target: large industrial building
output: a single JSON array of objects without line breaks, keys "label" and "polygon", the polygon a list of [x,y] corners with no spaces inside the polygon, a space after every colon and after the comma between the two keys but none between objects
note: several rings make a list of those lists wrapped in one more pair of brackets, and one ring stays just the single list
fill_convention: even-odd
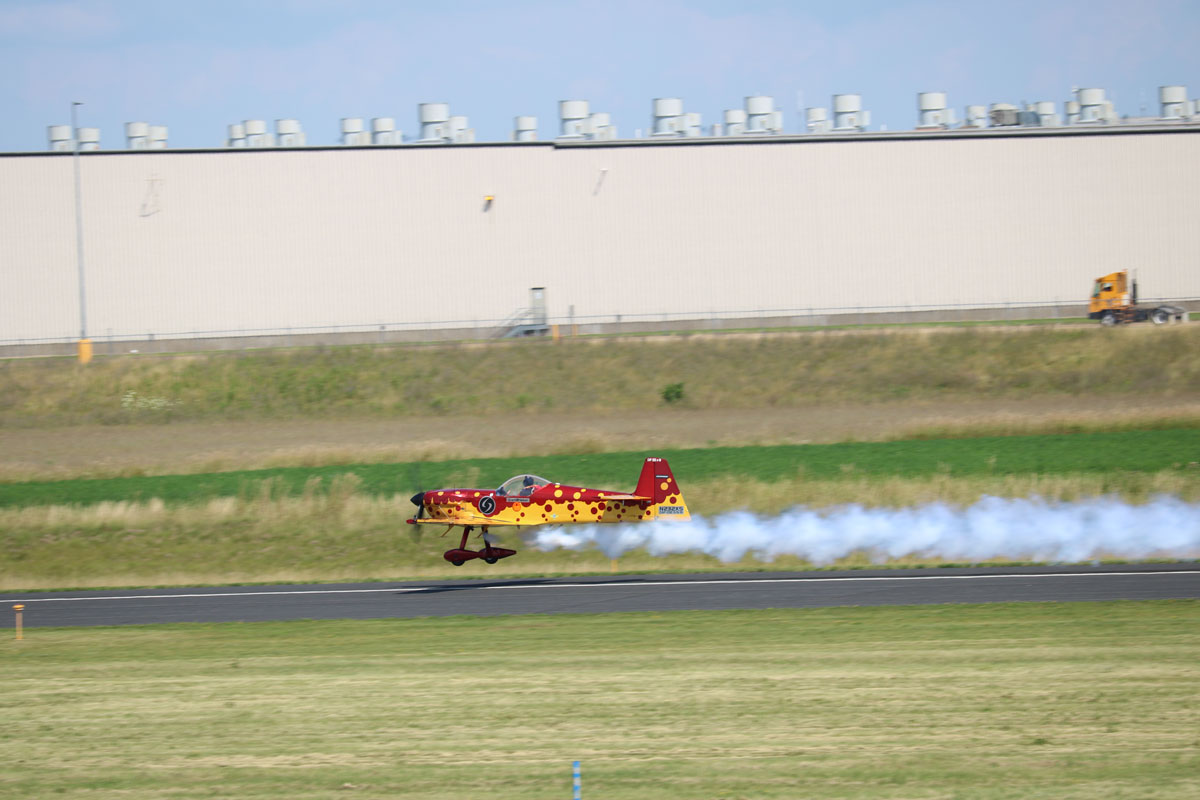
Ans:
[{"label": "large industrial building", "polygon": [[564,115],[564,136],[552,141],[395,143],[190,150],[146,149],[0,154],[0,354],[68,352],[84,333],[100,352],[245,344],[487,337],[544,323],[567,330],[716,328],[747,324],[810,324],[869,315],[914,319],[1078,314],[1095,276],[1122,269],[1136,270],[1144,299],[1200,302],[1200,126],[1191,122],[954,128],[936,121],[917,131],[849,134],[818,126],[802,136],[755,130],[708,137],[657,135],[625,140],[579,134]]}]

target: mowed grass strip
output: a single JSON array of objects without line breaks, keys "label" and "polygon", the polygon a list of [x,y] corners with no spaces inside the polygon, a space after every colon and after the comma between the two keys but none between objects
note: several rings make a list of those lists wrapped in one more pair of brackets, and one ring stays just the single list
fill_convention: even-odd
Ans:
[{"label": "mowed grass strip", "polygon": [[530,472],[564,483],[627,491],[635,485],[645,455],[667,457],[685,493],[697,482],[728,476],[769,482],[800,477],[816,480],[869,477],[952,475],[956,477],[1151,472],[1171,469],[1192,470],[1200,468],[1200,428],[1179,429],[1055,435],[735,447],[454,460],[434,462],[297,467],[215,473],[7,483],[0,483],[0,507],[158,500],[168,503],[197,502],[214,498],[253,495],[269,480],[273,494],[290,495],[327,490],[340,476],[353,475],[358,491],[368,495],[387,496],[449,486],[493,488],[514,474]]},{"label": "mowed grass strip", "polygon": [[745,798],[872,800],[961,797],[978,800],[1151,798],[1189,800],[1200,794],[1200,604],[1195,601],[1135,602],[700,612],[160,626],[100,629],[31,629],[23,642],[0,641],[0,665],[6,677],[0,738],[0,795],[14,797],[162,798],[315,799],[335,796],[432,800],[467,797],[558,798],[569,796],[571,761],[583,762],[584,796],[611,800]]}]

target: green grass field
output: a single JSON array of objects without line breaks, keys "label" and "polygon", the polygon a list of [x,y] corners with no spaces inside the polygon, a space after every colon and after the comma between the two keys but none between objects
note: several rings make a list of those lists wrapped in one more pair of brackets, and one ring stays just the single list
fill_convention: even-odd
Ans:
[{"label": "green grass field", "polygon": [[[643,453],[600,453],[590,455],[285,469],[211,474],[0,484],[0,588],[19,589],[249,582],[396,579],[440,576],[487,577],[609,572],[613,564],[597,550],[538,552],[521,543],[518,532],[499,531],[504,543],[521,551],[518,557],[487,567],[474,562],[459,570],[444,563],[440,553],[457,542],[438,529],[411,530],[403,523],[415,510],[407,498],[419,487],[495,486],[515,472],[532,471],[567,482],[620,490],[632,489]],[[847,504],[900,508],[939,502],[967,507],[984,496],[1039,497],[1057,502],[1110,495],[1141,504],[1160,494],[1200,502],[1200,444],[1200,429],[1067,435],[655,451],[669,457],[693,513],[709,517],[738,508],[771,515],[793,507],[825,508]],[[705,571],[730,567],[709,555],[684,554],[655,558],[639,549],[620,558],[621,571]],[[748,556],[735,565],[741,569],[805,569],[813,565],[792,556],[766,563]],[[879,559],[871,553],[853,553],[835,562],[838,567],[862,566]],[[901,565],[937,565],[937,553],[882,562]],[[1028,552],[997,552],[996,561],[1023,561]]]},{"label": "green grass field", "polygon": [[1190,799],[1200,794],[1200,602],[1155,601],[389,620],[28,630],[25,642],[1,641],[0,797],[84,797],[99,800],[238,798],[546,798],[569,798],[571,761],[583,761],[585,798],[697,800],[751,798],[867,800]]},{"label": "green grass field", "polygon": [[161,500],[169,504],[257,494],[263,481],[273,481],[272,493],[299,496],[309,486],[321,492],[342,475],[354,474],[358,491],[374,496],[409,495],[418,490],[450,486],[493,487],[514,474],[532,472],[564,483],[622,490],[632,489],[646,454],[667,457],[683,487],[727,476],[769,482],[799,477],[819,481],[852,477],[988,476],[1129,473],[1200,469],[1200,428],[1016,437],[993,437],[828,444],[643,451],[402,463],[283,468],[206,474],[146,476],[83,480],[0,483],[0,507]]}]

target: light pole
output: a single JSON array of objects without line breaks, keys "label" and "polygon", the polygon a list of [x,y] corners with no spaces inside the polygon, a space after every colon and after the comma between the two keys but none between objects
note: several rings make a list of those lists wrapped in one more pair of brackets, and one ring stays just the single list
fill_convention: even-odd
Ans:
[{"label": "light pole", "polygon": [[80,334],[78,345],[78,362],[85,364],[91,361],[92,354],[92,343],[87,337],[87,328],[83,231],[80,160],[80,139],[77,121],[77,107],[84,103],[73,100],[71,107],[71,117],[73,144],[74,189],[79,300]]}]

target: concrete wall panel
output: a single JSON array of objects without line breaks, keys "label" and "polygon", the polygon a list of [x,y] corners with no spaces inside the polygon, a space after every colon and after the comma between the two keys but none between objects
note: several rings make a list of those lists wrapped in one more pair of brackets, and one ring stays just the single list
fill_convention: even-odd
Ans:
[{"label": "concrete wall panel", "polygon": [[[571,306],[578,322],[672,315],[746,317],[761,313],[1082,302],[1095,276],[1121,268],[1137,268],[1144,297],[1200,298],[1194,231],[1200,175],[1200,132],[1105,135],[875,139],[637,146],[518,145],[87,154],[82,158],[89,329],[92,337],[167,337],[205,332],[312,330],[330,326],[486,328],[528,303],[530,286],[547,286],[550,316],[564,322]],[[76,337],[78,321],[71,156],[0,156],[0,342]]]}]

